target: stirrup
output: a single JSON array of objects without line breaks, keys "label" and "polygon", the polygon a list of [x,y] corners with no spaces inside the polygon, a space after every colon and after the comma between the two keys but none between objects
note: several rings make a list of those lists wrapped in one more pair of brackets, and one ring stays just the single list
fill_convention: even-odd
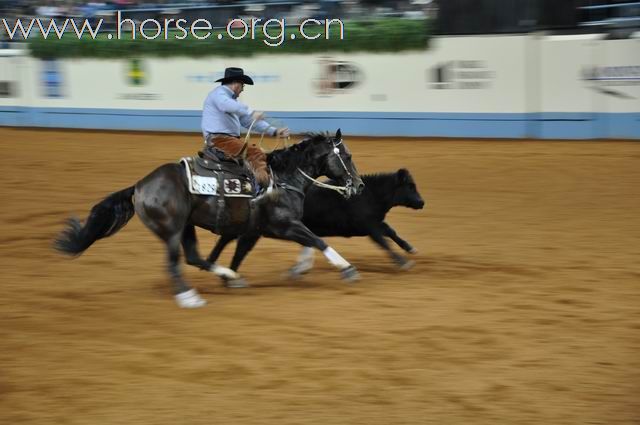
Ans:
[{"label": "stirrup", "polygon": [[275,186],[274,181],[274,179],[270,177],[269,182],[266,188],[262,187],[256,180],[255,186],[256,184],[256,189],[254,195],[257,198],[267,194],[269,194],[273,192]]}]

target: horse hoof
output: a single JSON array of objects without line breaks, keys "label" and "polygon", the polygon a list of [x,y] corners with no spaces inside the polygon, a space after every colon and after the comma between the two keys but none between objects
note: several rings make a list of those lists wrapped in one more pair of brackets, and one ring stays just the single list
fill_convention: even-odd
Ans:
[{"label": "horse hoof", "polygon": [[288,270],[288,271],[284,273],[284,277],[290,280],[298,280],[302,277],[302,273],[301,273],[294,269],[296,268],[292,268]]},{"label": "horse hoof", "polygon": [[414,255],[418,253],[418,250],[412,247],[407,251],[407,252],[411,254],[415,254]]},{"label": "horse hoof", "polygon": [[347,281],[350,282],[354,282],[360,280],[360,276],[357,270],[354,266],[349,266],[341,271],[342,279]]},{"label": "horse hoof", "polygon": [[410,269],[415,265],[415,261],[411,260],[408,260],[401,264],[400,265],[400,269],[406,271]]},{"label": "horse hoof", "polygon": [[247,288],[250,286],[245,279],[241,278],[236,278],[238,279],[225,279],[224,286],[227,288],[232,289],[236,289]]},{"label": "horse hoof", "polygon": [[192,289],[175,295],[176,302],[180,308],[186,308],[190,309],[203,307],[208,303],[201,297],[195,289]]},{"label": "horse hoof", "polygon": [[286,272],[286,276],[290,279],[295,280],[300,279],[304,274],[308,273],[311,269],[312,268],[304,264],[297,264],[292,267]]},{"label": "horse hoof", "polygon": [[217,276],[222,278],[225,279],[239,279],[240,275],[234,271],[228,268],[214,264],[213,264],[210,269],[210,273],[211,272]]}]

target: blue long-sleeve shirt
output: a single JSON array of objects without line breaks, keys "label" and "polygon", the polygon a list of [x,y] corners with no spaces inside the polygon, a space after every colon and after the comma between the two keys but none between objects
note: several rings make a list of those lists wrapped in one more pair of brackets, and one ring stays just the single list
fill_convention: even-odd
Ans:
[{"label": "blue long-sleeve shirt", "polygon": [[[224,85],[220,85],[209,93],[204,103],[201,125],[203,136],[206,138],[209,133],[223,133],[235,136],[239,136],[241,127],[249,128],[252,120],[251,116],[254,111],[239,101],[233,91]],[[266,133],[271,136],[275,135],[277,129],[264,120],[259,120],[254,123],[252,130],[258,133]]]}]

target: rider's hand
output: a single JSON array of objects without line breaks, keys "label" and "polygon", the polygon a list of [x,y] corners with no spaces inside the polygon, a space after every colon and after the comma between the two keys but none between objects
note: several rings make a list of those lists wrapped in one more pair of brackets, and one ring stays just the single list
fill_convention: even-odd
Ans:
[{"label": "rider's hand", "polygon": [[264,112],[258,111],[254,111],[251,116],[253,121],[259,121],[263,119],[264,119],[265,115]]},{"label": "rider's hand", "polygon": [[276,131],[276,137],[281,138],[286,138],[290,136],[290,132],[288,128],[286,127],[282,127],[284,128],[278,128]]}]

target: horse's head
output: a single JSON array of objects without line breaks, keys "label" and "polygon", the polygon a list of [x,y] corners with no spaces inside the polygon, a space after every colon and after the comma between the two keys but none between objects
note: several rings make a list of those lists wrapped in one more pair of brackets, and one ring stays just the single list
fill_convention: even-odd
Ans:
[{"label": "horse's head", "polygon": [[339,128],[334,136],[327,136],[325,143],[318,143],[316,162],[320,169],[320,175],[324,175],[336,181],[346,189],[340,192],[347,198],[353,195],[360,194],[364,188],[364,184],[352,160],[352,156],[342,137],[341,131]]},{"label": "horse's head", "polygon": [[[362,192],[364,184],[353,163],[350,152],[342,139],[341,131],[339,129],[333,137],[327,134],[312,134],[301,142],[286,148],[272,151],[267,154],[268,165],[282,177],[288,174],[302,174],[308,179],[313,180],[316,184],[339,191],[346,198]],[[330,185],[316,181],[316,178],[324,175],[337,182],[338,186]]]}]

